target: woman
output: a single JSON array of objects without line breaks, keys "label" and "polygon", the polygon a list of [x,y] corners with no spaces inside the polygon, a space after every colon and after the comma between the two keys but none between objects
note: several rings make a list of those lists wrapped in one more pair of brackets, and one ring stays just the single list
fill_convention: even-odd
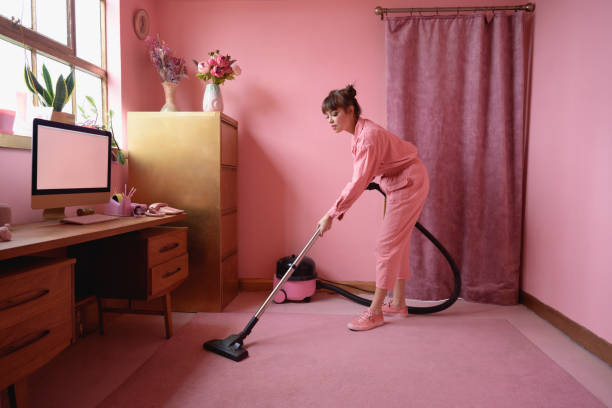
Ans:
[{"label": "woman", "polygon": [[[403,140],[371,121],[360,116],[361,110],[356,98],[356,92],[351,84],[343,89],[331,91],[322,103],[322,110],[335,133],[345,131],[352,134],[353,174],[352,179],[345,187],[336,202],[318,223],[321,235],[331,228],[333,219],[341,220],[344,214],[372,181],[378,183],[387,196],[386,212],[378,238],[375,252],[376,258],[376,289],[370,307],[348,324],[348,328],[355,331],[369,330],[384,324],[383,313],[387,315],[408,315],[405,297],[405,281],[409,276],[409,246],[411,233],[419,217],[429,190],[429,183],[426,169],[417,155],[417,148],[412,144]],[[385,301],[387,291],[393,289],[392,300]]]}]

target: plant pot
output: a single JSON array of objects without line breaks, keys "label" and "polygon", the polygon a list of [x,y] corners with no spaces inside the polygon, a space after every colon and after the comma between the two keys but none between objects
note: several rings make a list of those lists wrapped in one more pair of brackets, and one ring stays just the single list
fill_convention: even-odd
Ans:
[{"label": "plant pot", "polygon": [[15,111],[6,109],[0,109],[0,133],[7,134],[13,134],[13,126],[16,114]]},{"label": "plant pot", "polygon": [[51,116],[51,120],[56,122],[75,125],[75,116],[76,115],[63,112],[59,112],[53,111]]}]

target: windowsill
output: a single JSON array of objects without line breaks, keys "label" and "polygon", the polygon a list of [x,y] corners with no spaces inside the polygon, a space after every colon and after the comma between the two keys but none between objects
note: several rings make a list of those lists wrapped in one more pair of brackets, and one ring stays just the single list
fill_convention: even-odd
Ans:
[{"label": "windowsill", "polygon": [[32,138],[28,136],[24,136],[0,133],[0,147],[4,148],[23,149],[27,150],[31,150],[32,142]]}]

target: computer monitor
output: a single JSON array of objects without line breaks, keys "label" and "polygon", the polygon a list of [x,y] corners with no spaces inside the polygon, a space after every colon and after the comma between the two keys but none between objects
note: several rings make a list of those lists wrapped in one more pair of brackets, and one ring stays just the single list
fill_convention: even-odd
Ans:
[{"label": "computer monitor", "polygon": [[61,123],[40,119],[34,119],[33,126],[32,153],[32,172],[31,205],[33,209],[46,209],[43,213],[45,218],[64,218],[64,207],[93,204],[108,203],[110,192],[111,133],[107,131]]}]

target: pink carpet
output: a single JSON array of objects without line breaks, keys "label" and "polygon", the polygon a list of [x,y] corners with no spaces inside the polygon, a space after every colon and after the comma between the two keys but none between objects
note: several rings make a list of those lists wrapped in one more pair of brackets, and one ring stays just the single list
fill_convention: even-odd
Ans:
[{"label": "pink carpet", "polygon": [[347,315],[266,313],[245,342],[250,357],[238,363],[203,350],[202,343],[213,338],[222,338],[240,331],[252,316],[246,313],[199,313],[114,392],[98,406],[103,407],[319,407],[492,407],[605,407],[596,398],[505,320],[438,316],[416,316],[387,319],[385,326],[369,332],[354,333],[346,329]]}]

